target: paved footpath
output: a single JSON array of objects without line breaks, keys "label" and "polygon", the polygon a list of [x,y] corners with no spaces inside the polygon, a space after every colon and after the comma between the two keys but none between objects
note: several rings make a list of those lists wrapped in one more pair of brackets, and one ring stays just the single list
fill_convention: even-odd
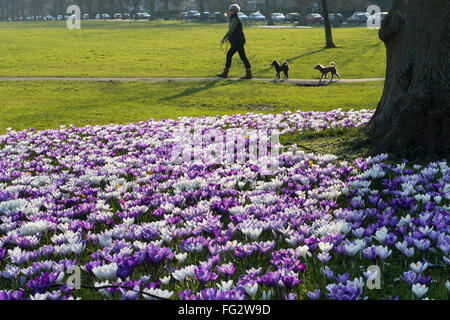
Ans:
[{"label": "paved footpath", "polygon": [[[91,78],[83,77],[85,78],[77,77],[0,77],[0,81],[75,81],[98,82],[108,82],[112,81],[125,82],[137,81],[144,82],[190,82],[213,81],[222,81],[225,79],[217,78],[181,78],[183,77],[177,78]],[[320,83],[319,80],[305,79],[300,79],[278,80],[266,78],[253,78],[252,81],[260,81],[276,83],[278,82],[285,83],[289,83],[299,85],[310,86],[325,85],[330,84],[330,80],[324,80]],[[349,79],[333,80],[332,84],[338,82],[345,83],[370,82],[375,81],[384,81],[384,78],[368,78],[364,79]],[[227,80],[237,81],[241,79],[238,78],[228,78]]]}]

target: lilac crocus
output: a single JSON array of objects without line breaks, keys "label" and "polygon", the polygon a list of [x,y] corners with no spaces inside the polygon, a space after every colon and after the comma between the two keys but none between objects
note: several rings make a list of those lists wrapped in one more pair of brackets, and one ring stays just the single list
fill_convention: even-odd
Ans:
[{"label": "lilac crocus", "polygon": [[321,291],[319,289],[315,289],[315,290],[311,292],[307,292],[306,294],[310,299],[315,300],[319,300],[320,298]]}]

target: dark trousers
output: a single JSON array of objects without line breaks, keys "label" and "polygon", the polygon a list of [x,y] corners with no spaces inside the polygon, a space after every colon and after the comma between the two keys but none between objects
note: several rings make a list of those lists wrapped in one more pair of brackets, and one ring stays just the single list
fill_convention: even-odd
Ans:
[{"label": "dark trousers", "polygon": [[231,67],[232,59],[233,55],[237,52],[238,52],[241,59],[247,69],[249,69],[252,67],[251,66],[246,56],[244,45],[240,46],[231,46],[227,54],[226,63],[226,68],[230,68]]}]

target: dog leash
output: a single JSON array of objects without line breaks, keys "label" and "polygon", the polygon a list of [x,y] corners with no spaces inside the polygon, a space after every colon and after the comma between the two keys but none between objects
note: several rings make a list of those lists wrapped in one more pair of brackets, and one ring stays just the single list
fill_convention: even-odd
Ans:
[{"label": "dog leash", "polygon": [[222,42],[221,45],[221,50],[222,50],[224,54],[228,54],[227,53],[229,49],[229,43],[227,40],[225,43],[225,49]]}]

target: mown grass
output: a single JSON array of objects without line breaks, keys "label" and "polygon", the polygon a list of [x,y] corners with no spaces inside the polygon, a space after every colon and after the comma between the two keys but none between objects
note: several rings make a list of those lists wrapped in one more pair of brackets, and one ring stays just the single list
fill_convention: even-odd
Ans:
[{"label": "mown grass", "polygon": [[[82,21],[82,30],[68,30],[64,22],[28,22],[0,23],[1,44],[0,49],[0,76],[66,76],[89,77],[212,77],[224,67],[225,56],[220,46],[220,41],[227,29],[227,24],[181,24],[177,22],[140,22],[136,23],[105,21]],[[338,48],[324,50],[324,28],[300,29],[261,29],[256,26],[245,26],[247,42],[246,49],[256,77],[274,78],[274,71],[270,64],[274,59],[288,61],[291,65],[291,78],[302,78],[307,79],[318,78],[319,74],[313,67],[316,63],[327,64],[331,61],[336,61],[339,72],[343,78],[358,78],[385,77],[385,49],[375,30],[364,28],[343,28],[333,29],[334,41]],[[241,76],[243,66],[236,54],[232,69],[232,76]]]},{"label": "mown grass", "polygon": [[319,87],[304,87],[283,83],[271,83],[252,81],[235,81],[225,80],[216,82],[164,82],[160,83],[138,82],[83,82],[67,81],[21,82],[0,82],[0,103],[2,111],[0,115],[0,134],[4,134],[9,127],[18,130],[33,128],[37,129],[56,128],[60,126],[73,124],[77,126],[94,125],[119,124],[165,118],[176,118],[180,116],[210,116],[251,112],[260,113],[277,113],[285,111],[309,110],[328,111],[333,109],[354,110],[375,108],[382,94],[383,82],[337,84]]},{"label": "mown grass", "polygon": [[306,152],[312,152],[316,154],[332,154],[337,156],[337,161],[352,161],[357,158],[365,155],[369,151],[370,145],[364,138],[360,136],[358,128],[341,128],[337,129],[328,129],[321,131],[304,132],[300,133],[296,132],[283,135],[280,138],[280,143],[286,146],[296,144],[298,147]]}]

